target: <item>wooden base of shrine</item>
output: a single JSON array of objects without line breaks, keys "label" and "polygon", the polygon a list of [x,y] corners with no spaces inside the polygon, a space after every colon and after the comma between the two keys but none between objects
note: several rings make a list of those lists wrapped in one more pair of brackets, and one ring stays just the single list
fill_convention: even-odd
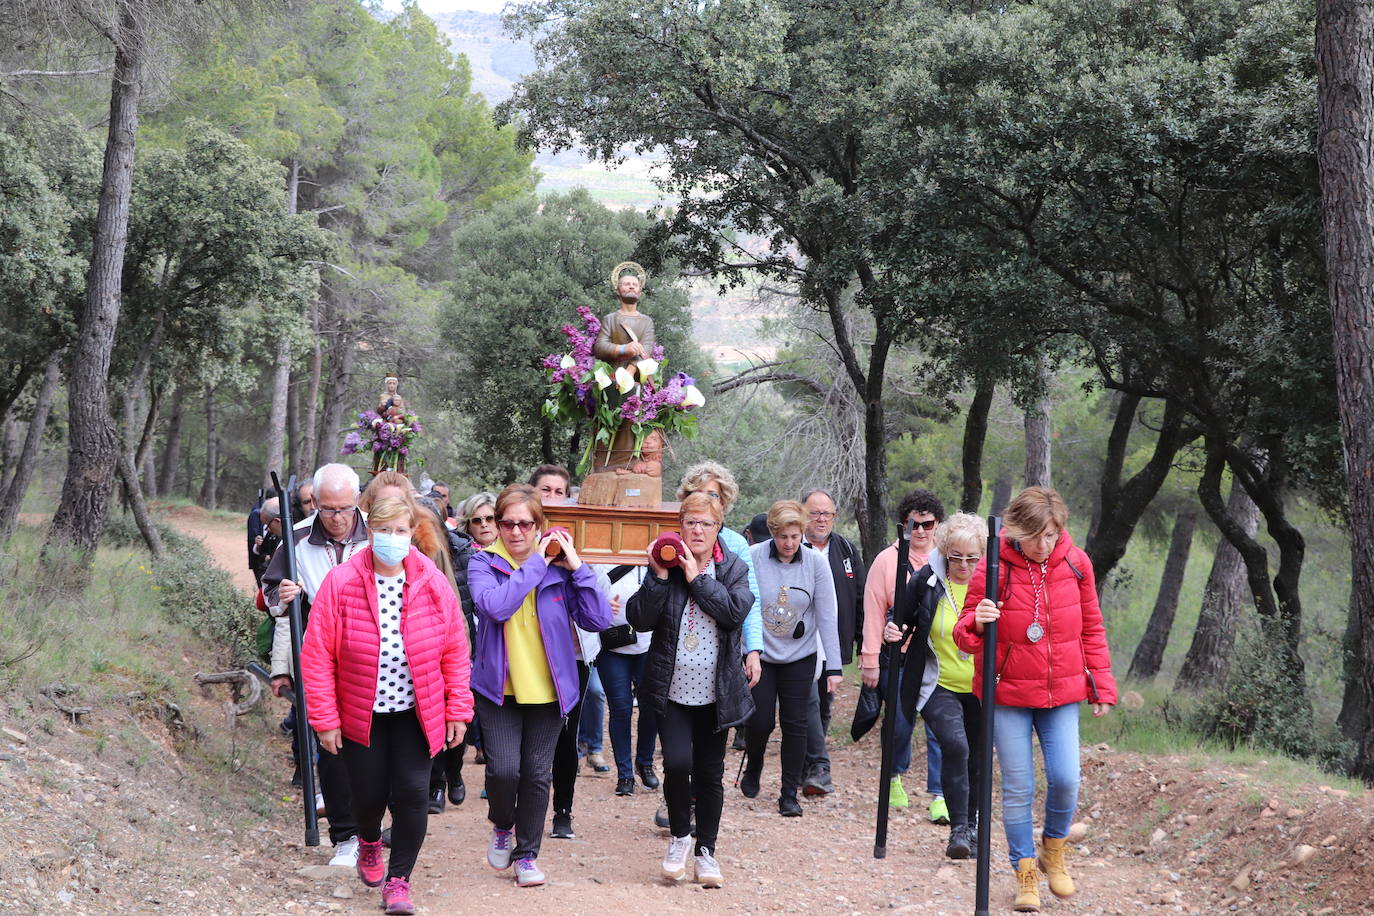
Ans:
[{"label": "wooden base of shrine", "polygon": [[572,531],[574,545],[583,561],[598,564],[647,565],[647,548],[662,531],[679,531],[679,503],[658,503],[652,507],[598,506],[569,502],[558,505],[544,505],[544,511],[549,525],[560,525]]},{"label": "wooden base of shrine", "polygon": [[662,500],[662,478],[644,474],[620,473],[613,471],[602,471],[587,475],[582,482],[578,500],[579,504],[593,506],[637,507],[650,508],[658,506]]}]

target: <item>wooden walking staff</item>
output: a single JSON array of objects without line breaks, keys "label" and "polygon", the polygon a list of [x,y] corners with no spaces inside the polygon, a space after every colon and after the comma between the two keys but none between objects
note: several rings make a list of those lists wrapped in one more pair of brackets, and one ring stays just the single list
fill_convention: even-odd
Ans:
[{"label": "wooden walking staff", "polygon": [[[300,761],[305,827],[305,846],[321,845],[315,799],[317,792],[314,767],[316,752],[315,736],[308,723],[305,692],[299,677],[303,626],[300,596],[290,602],[288,612],[290,631],[292,669],[298,677],[293,699],[296,717],[295,734]],[[279,504],[283,536],[280,549],[286,551],[286,578],[298,583],[294,542],[291,503],[282,487],[277,473],[273,470],[271,478]],[[294,492],[297,478],[293,474],[288,481],[287,490]]]},{"label": "wooden walking staff", "polygon": [[905,658],[904,646],[909,635],[907,627],[906,584],[909,574],[909,527],[904,523],[899,523],[897,544],[898,558],[892,608],[893,621],[902,631],[902,637],[898,642],[885,645],[879,650],[887,654],[887,680],[884,700],[885,706],[881,732],[880,784],[875,832],[874,857],[880,859],[886,856],[890,785],[895,751],[896,706],[900,701],[899,681]]},{"label": "wooden walking staff", "polygon": [[[995,705],[997,621],[984,624],[983,640],[981,745],[982,753],[979,778],[975,916],[989,916],[990,849],[992,794],[992,765],[994,738],[993,725]],[[989,515],[985,597],[995,604],[999,601],[999,519]]]}]

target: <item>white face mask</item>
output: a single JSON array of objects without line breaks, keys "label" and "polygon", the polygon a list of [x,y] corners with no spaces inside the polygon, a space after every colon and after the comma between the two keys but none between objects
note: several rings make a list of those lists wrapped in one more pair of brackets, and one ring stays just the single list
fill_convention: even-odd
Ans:
[{"label": "white face mask", "polygon": [[408,554],[411,546],[411,540],[409,536],[389,533],[374,533],[372,537],[372,547],[374,555],[385,565],[396,565],[401,563]]}]

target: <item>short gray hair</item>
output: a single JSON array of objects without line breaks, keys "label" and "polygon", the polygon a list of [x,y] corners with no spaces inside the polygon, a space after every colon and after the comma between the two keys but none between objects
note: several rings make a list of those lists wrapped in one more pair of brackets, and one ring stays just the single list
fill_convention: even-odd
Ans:
[{"label": "short gray hair", "polygon": [[838,503],[834,496],[829,490],[819,487],[815,487],[804,491],[799,501],[804,504],[808,501],[811,496],[819,493],[825,496],[838,508]]},{"label": "short gray hair", "polygon": [[259,510],[259,516],[263,523],[265,525],[280,517],[280,511],[278,499],[274,496],[265,500]]},{"label": "short gray hair", "polygon": [[348,489],[355,499],[361,489],[359,476],[353,468],[341,463],[327,463],[316,470],[313,476],[314,494],[318,501],[324,490],[341,488]]}]

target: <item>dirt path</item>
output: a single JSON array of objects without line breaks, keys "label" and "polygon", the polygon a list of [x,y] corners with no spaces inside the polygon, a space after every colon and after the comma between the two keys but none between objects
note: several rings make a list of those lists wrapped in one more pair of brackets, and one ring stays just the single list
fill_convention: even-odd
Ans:
[{"label": "dirt path", "polygon": [[[942,857],[947,829],[928,824],[920,794],[923,753],[907,783],[916,808],[894,813],[886,859],[872,858],[878,747],[875,734],[856,746],[845,736],[831,741],[836,794],[804,803],[805,816],[788,820],[777,815],[778,743],[775,731],[760,796],[750,801],[731,786],[741,754],[728,752],[726,801],[718,852],[727,886],[710,892],[690,884],[667,887],[657,877],[668,834],[651,823],[662,795],[639,788],[634,797],[615,797],[613,779],[584,775],[578,781],[574,818],[577,840],[545,839],[539,861],[550,881],[542,888],[517,889],[508,873],[492,873],[484,859],[488,831],[479,766],[467,765],[468,802],[433,818],[413,881],[417,903],[425,914],[492,912],[577,914],[693,912],[747,914],[787,912],[965,914],[974,912],[974,861],[952,862]],[[1154,761],[1101,748],[1085,748],[1081,817],[1089,828],[1072,862],[1081,892],[1069,901],[1054,901],[1042,884],[1046,912],[1067,914],[1280,913],[1369,913],[1366,866],[1374,852],[1374,803],[1366,792],[1358,818],[1344,814],[1351,804],[1307,786],[1306,803],[1286,789],[1285,810],[1275,800],[1259,809],[1242,773],[1220,778],[1183,759]],[[217,912],[315,912],[321,908],[359,914],[376,913],[378,895],[344,870],[304,881],[290,872],[254,904],[224,905]],[[246,579],[242,528],[209,517],[172,517],[176,527],[203,540],[223,567]],[[1012,883],[999,823],[993,837],[992,913],[1009,913]],[[321,864],[330,856],[327,848],[290,850],[278,865],[283,870]],[[846,684],[838,697],[835,730],[848,723],[858,689]],[[1302,843],[1320,850],[1314,864],[1285,871],[1284,860]],[[1348,883],[1353,893],[1341,906],[1321,910],[1322,903]],[[1227,887],[1242,865],[1250,866],[1242,891]],[[296,826],[286,824],[282,833],[297,836]],[[1322,818],[1309,816],[1317,808],[1330,813]]]},{"label": "dirt path", "polygon": [[230,573],[236,585],[245,595],[252,596],[256,591],[256,583],[252,573],[247,566],[246,517],[236,524],[214,516],[197,507],[179,507],[158,513],[159,517],[182,533],[200,539],[219,566]]}]

